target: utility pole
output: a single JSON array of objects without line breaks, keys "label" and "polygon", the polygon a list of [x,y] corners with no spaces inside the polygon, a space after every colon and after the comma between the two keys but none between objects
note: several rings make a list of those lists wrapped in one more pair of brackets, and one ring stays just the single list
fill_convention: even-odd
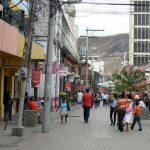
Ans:
[{"label": "utility pole", "polygon": [[86,32],[86,64],[85,68],[86,66],[85,79],[85,85],[87,89],[88,83],[88,56],[89,44],[88,39],[89,37],[88,32],[91,31],[95,32],[96,31],[103,31],[105,30],[92,29],[88,29],[87,27]]},{"label": "utility pole", "polygon": [[85,66],[86,64],[85,69],[86,67],[85,72],[86,70],[85,75],[85,86],[87,89],[88,83],[88,31],[89,31],[87,27],[86,34],[86,62]]},{"label": "utility pole", "polygon": [[49,126],[50,118],[49,113],[50,115],[51,99],[52,83],[52,66],[53,62],[54,48],[55,31],[56,29],[56,14],[57,8],[56,4],[54,0],[49,0],[49,15],[48,32],[48,39],[47,50],[46,67],[46,75],[45,79],[44,96],[44,105],[43,114],[42,129],[42,133],[48,133],[49,131]]},{"label": "utility pole", "polygon": [[28,76],[27,78],[27,70],[30,63],[29,64],[31,57],[32,43],[34,28],[35,19],[36,13],[36,9],[38,1],[39,0],[32,0],[31,3],[31,8],[30,6],[31,11],[29,12],[31,12],[29,17],[30,17],[29,21],[28,32],[27,38],[25,38],[25,42],[26,42],[24,49],[22,61],[21,67],[19,75],[22,82],[21,94],[20,96],[19,107],[17,119],[17,123],[16,127],[12,128],[12,135],[15,136],[21,136],[23,135],[24,127],[22,125],[23,114],[24,100],[25,93],[27,80]]}]

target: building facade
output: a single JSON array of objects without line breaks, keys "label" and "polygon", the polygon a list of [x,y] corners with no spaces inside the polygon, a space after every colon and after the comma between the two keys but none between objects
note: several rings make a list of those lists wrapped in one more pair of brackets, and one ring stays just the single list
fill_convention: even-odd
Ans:
[{"label": "building facade", "polygon": [[147,63],[150,59],[150,0],[130,0],[131,4],[136,4],[134,6],[132,5],[130,8],[130,23],[129,44],[129,63],[138,66]]},{"label": "building facade", "polygon": [[[23,25],[21,21],[24,17],[24,16],[20,18],[18,13],[17,18],[12,15],[21,11],[18,11],[19,8],[13,7],[13,11],[12,9],[10,14],[10,12],[5,12],[5,8],[7,10],[11,7],[15,5],[7,1],[2,1],[6,3],[0,3],[1,8],[0,23],[0,117],[2,117],[3,116],[4,108],[3,102],[5,101],[4,96],[9,90],[12,94],[13,99],[14,98],[18,98],[20,97],[21,87],[21,82],[19,81],[18,74],[18,70],[20,69],[23,52],[24,48],[25,38],[24,34],[22,32],[21,28],[19,28],[19,26],[24,27],[21,25]],[[36,41],[32,41],[32,59],[44,59],[43,51],[43,47],[35,42]]]}]

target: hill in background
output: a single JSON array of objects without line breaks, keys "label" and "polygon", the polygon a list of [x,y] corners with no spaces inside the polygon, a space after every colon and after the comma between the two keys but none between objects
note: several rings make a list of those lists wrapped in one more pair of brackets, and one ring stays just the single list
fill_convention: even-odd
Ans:
[{"label": "hill in background", "polygon": [[[101,37],[93,37],[89,38],[89,44],[88,56],[95,56],[99,55],[101,60],[104,61],[104,75],[107,76],[111,76],[113,71],[118,70],[120,69],[121,65],[122,61],[123,63],[124,52],[128,52],[129,50],[129,35],[127,34],[119,34],[117,35]],[[86,45],[86,41],[85,37],[83,38],[79,38],[79,46],[84,52],[85,50]]]}]

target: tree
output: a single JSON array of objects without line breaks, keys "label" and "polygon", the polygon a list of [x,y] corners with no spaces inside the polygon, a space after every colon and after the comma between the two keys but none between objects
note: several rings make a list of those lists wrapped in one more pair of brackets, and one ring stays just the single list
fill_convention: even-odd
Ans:
[{"label": "tree", "polygon": [[114,72],[112,76],[114,77],[115,89],[115,90],[119,92],[123,91],[138,92],[146,90],[148,86],[147,80],[145,75],[145,71],[143,71],[136,67],[132,65],[127,65],[129,66],[125,66],[121,71],[118,71]]}]

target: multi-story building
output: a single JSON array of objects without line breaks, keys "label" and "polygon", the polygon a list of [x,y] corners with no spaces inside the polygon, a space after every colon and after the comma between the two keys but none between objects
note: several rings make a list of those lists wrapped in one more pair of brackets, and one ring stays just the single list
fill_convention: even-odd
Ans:
[{"label": "multi-story building", "polygon": [[135,4],[134,6],[132,5],[130,9],[130,32],[129,55],[129,63],[138,66],[147,63],[150,59],[150,0],[130,0],[131,2],[131,4]]},{"label": "multi-story building", "polygon": [[[20,8],[10,1],[6,0],[1,2],[0,5],[0,117],[2,117],[4,108],[3,103],[6,99],[4,99],[5,95],[9,90],[12,94],[12,97],[17,98],[21,97],[20,96],[21,87],[21,83],[19,80],[18,75],[18,71],[21,66],[21,62],[23,54],[24,46],[25,42],[25,38],[23,30],[23,20],[25,21],[23,13],[21,16],[21,12]],[[43,47],[35,42],[36,41],[32,41],[32,59],[44,59],[43,52]],[[10,11],[5,11],[8,10]]]},{"label": "multi-story building", "polygon": [[[56,16],[55,37],[54,42],[53,61],[52,88],[53,86],[51,93],[51,98],[53,103],[56,104],[56,100],[58,103],[59,93],[61,91],[65,91],[65,90],[71,94],[72,95],[74,95],[75,89],[75,81],[78,77],[77,66],[78,68],[78,62],[80,58],[79,55],[77,43],[78,35],[78,29],[76,25],[75,24],[75,8],[74,4],[64,4],[58,9],[57,10]],[[45,4],[45,7],[41,7],[40,13],[38,14],[38,18],[36,24],[36,34],[35,38],[43,44],[43,42],[45,46],[47,44],[47,40],[48,26],[48,20],[49,8],[48,1],[44,0],[42,0],[42,4]],[[42,75],[43,80],[41,83],[40,89],[41,87],[43,91],[40,91],[39,96],[43,96],[44,92],[43,86],[45,75]],[[63,3],[63,1],[59,2]]]}]

